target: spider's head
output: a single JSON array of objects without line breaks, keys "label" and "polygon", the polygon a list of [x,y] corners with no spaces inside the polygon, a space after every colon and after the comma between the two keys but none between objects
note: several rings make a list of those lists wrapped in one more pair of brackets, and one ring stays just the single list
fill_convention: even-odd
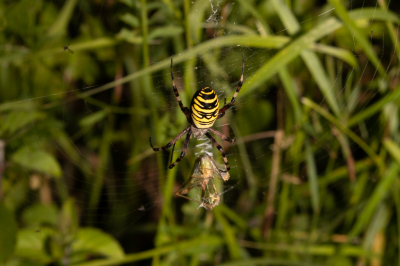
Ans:
[{"label": "spider's head", "polygon": [[213,89],[209,87],[205,87],[197,91],[194,95],[190,105],[191,115],[194,125],[198,128],[211,128],[218,116],[219,108],[219,103],[217,95]]}]

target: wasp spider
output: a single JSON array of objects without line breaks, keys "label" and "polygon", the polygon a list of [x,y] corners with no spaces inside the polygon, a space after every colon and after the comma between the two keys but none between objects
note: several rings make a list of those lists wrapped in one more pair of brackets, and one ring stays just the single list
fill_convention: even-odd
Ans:
[{"label": "wasp spider", "polygon": [[187,133],[180,156],[174,163],[170,164],[169,168],[172,169],[175,165],[181,161],[185,154],[187,149],[191,134],[196,138],[200,138],[204,135],[211,140],[211,141],[221,153],[228,172],[230,169],[226,155],[223,149],[209,133],[210,132],[231,143],[236,140],[228,137],[216,130],[212,128],[213,125],[217,119],[221,118],[225,115],[225,111],[233,105],[243,83],[244,63],[244,53],[242,56],[242,74],[237,88],[231,100],[228,104],[224,104],[223,108],[219,109],[219,100],[214,90],[209,87],[205,87],[199,90],[195,93],[191,102],[190,109],[184,106],[183,105],[176,87],[175,85],[173,73],[173,62],[171,57],[171,74],[173,89],[180,108],[185,115],[190,126],[187,127],[165,146],[160,148],[154,148],[151,142],[151,136],[150,139],[150,144],[154,151],[166,150],[177,142],[183,135]]}]

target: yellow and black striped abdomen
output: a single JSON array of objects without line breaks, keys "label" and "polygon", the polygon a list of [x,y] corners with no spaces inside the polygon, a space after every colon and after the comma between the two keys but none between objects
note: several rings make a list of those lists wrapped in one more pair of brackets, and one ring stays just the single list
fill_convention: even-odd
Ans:
[{"label": "yellow and black striped abdomen", "polygon": [[191,111],[191,116],[195,126],[198,128],[207,128],[211,127],[214,123],[218,116],[219,108],[219,103],[217,95],[214,90],[209,87],[204,88],[199,90],[194,94],[190,107]]}]

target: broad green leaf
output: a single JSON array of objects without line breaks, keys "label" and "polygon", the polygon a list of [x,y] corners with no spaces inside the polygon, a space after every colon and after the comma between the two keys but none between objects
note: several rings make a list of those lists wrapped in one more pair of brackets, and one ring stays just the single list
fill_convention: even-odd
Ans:
[{"label": "broad green leaf", "polygon": [[13,213],[7,209],[4,205],[0,205],[0,264],[4,263],[11,258],[15,247],[17,236],[16,238],[17,232],[17,224],[14,217]]},{"label": "broad green leaf", "polygon": [[22,220],[24,224],[29,226],[32,227],[37,227],[41,225],[52,225],[52,226],[56,225],[58,215],[58,211],[56,206],[53,204],[37,204],[30,206],[22,212]]},{"label": "broad green leaf", "polygon": [[83,252],[89,254],[98,255],[102,255],[110,258],[119,259],[123,258],[125,255],[123,250],[119,243],[110,235],[98,229],[92,228],[82,228],[78,230],[76,238],[72,245],[73,252],[81,253]]},{"label": "broad green leaf", "polygon": [[45,151],[41,150],[34,149],[27,147],[23,147],[16,151],[13,155],[11,160],[25,168],[25,170],[29,171],[34,170],[42,172],[43,174],[47,174],[54,177],[61,177],[61,168],[54,156]]},{"label": "broad green leaf", "polygon": [[11,112],[5,115],[0,114],[0,118],[2,122],[0,124],[0,137],[3,136],[11,136],[16,133],[17,130],[21,129],[26,126],[33,126],[35,122],[39,120],[43,120],[46,116],[44,113],[40,112],[24,112],[14,111],[16,112]]},{"label": "broad green leaf", "polygon": [[61,213],[58,220],[59,227],[62,233],[66,235],[69,234],[75,234],[78,228],[79,223],[78,222],[78,217],[74,199],[73,198],[69,198],[68,200],[64,202]]},{"label": "broad green leaf", "polygon": [[23,258],[32,260],[43,263],[48,263],[52,261],[51,255],[47,253],[45,246],[46,239],[50,236],[54,234],[54,231],[48,228],[42,228],[39,230],[25,229],[19,230],[17,238],[17,243],[15,251],[15,256]]},{"label": "broad green leaf", "polygon": [[9,209],[13,211],[16,211],[26,200],[29,189],[28,179],[22,178],[17,181],[17,182],[10,184],[10,187],[7,194],[6,192],[4,195],[3,201],[5,206]]}]

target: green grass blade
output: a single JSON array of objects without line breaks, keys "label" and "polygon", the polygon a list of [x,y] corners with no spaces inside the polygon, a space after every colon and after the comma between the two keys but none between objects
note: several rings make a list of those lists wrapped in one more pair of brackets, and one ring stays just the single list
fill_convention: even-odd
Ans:
[{"label": "green grass blade", "polygon": [[[347,165],[334,170],[329,173],[327,173],[319,178],[318,179],[318,183],[321,188],[323,188],[329,185],[339,181],[346,178],[348,179],[349,173]],[[358,174],[370,170],[372,163],[371,159],[367,158],[367,159],[356,162],[355,167],[355,172]],[[299,186],[295,192],[295,194],[308,194],[309,192],[309,186],[306,184],[302,184],[304,185]]]},{"label": "green grass blade", "polygon": [[[289,37],[277,36],[270,36],[266,37],[254,36],[229,36],[223,37],[216,38],[193,47],[192,48],[173,57],[174,64],[178,64],[198,55],[211,49],[229,46],[240,46],[242,45],[247,47],[262,48],[268,48],[273,49],[280,48],[290,41]],[[79,95],[80,98],[84,98],[115,87],[116,86],[122,84],[151,73],[170,67],[170,58],[167,58],[149,67],[131,74],[120,79],[106,84],[100,87]]]},{"label": "green grass blade", "polygon": [[210,6],[210,3],[206,1],[200,0],[196,0],[198,1],[195,1],[191,8],[191,10],[189,14],[189,18],[192,35],[193,40],[196,44],[197,43],[201,40],[201,35],[203,30],[202,25],[202,23],[204,19],[206,9]]},{"label": "green grass blade", "polygon": [[[304,50],[300,54],[303,60],[306,64],[314,79],[327,100],[328,103],[331,107],[337,116],[341,116],[340,115],[338,104],[332,92],[332,86],[324,69],[316,54],[313,52],[308,50]],[[300,25],[297,20],[293,14],[287,6],[282,0],[272,0],[272,3],[285,27],[287,28],[289,33],[292,35],[296,33],[300,30]]]},{"label": "green grass blade", "polygon": [[259,21],[260,21],[261,25],[262,25],[263,29],[267,31],[269,28],[269,26],[265,23],[265,19],[262,16],[257,10],[257,9],[253,7],[253,6],[249,1],[245,0],[240,0],[236,1],[239,2],[242,7],[247,11],[255,18]]},{"label": "green grass blade", "polygon": [[312,101],[306,98],[302,98],[302,103],[307,106],[312,108],[313,109],[333,124],[341,131],[347,135],[365,151],[377,165],[379,168],[381,173],[383,173],[384,169],[384,167],[380,159],[370,147],[359,137],[353,132],[345,125],[338,121],[334,116]]},{"label": "green grass blade", "polygon": [[234,260],[240,259],[242,257],[241,255],[240,248],[237,243],[233,228],[231,226],[225,218],[221,213],[221,212],[218,208],[214,208],[213,211],[216,221],[217,221],[221,224],[222,228],[222,232],[224,236],[226,245],[228,246],[228,249],[231,259]]},{"label": "green grass blade", "polygon": [[293,109],[295,119],[297,124],[301,124],[302,118],[302,110],[300,106],[300,103],[297,96],[295,87],[294,80],[290,75],[286,67],[283,67],[279,72],[279,76],[282,82],[285,92],[288,97],[290,102]]},{"label": "green grass blade", "polygon": [[320,209],[320,203],[319,190],[317,173],[315,161],[313,153],[311,146],[308,141],[305,144],[306,159],[307,165],[307,174],[310,188],[311,194],[312,205],[315,213],[319,213]]},{"label": "green grass blade", "polygon": [[[21,53],[21,52],[9,54],[2,57],[0,57],[0,64],[7,63],[15,62],[21,60],[30,60],[37,59],[43,57],[48,57],[53,56],[57,54],[65,53],[61,46],[53,49],[45,49],[45,50],[32,53],[27,52]],[[97,49],[117,45],[121,40],[105,37],[92,40],[78,43],[74,43],[69,46],[70,49],[74,51],[74,53],[81,51]]]},{"label": "green grass blade", "polygon": [[370,117],[374,114],[378,112],[383,109],[385,105],[395,100],[400,94],[400,86],[396,86],[398,87],[392,92],[388,94],[383,98],[378,101],[362,111],[355,115],[350,118],[347,123],[348,127],[349,127],[353,126],[366,119]]},{"label": "green grass blade", "polygon": [[179,19],[183,16],[182,15],[179,9],[180,8],[175,8],[174,3],[173,4],[172,0],[162,0],[168,7],[173,14],[174,12],[175,17]]},{"label": "green grass blade", "polygon": [[315,53],[309,50],[304,50],[301,54],[302,59],[303,59],[317,84],[325,98],[327,102],[336,115],[336,116],[340,117],[341,113],[339,109],[339,105],[333,93],[332,85],[323,66]]},{"label": "green grass blade", "polygon": [[72,16],[75,7],[77,3],[77,0],[68,0],[64,5],[56,21],[50,29],[48,33],[49,36],[62,35],[64,35],[66,32],[68,24]]},{"label": "green grass blade", "polygon": [[367,258],[376,256],[378,255],[369,251],[365,251],[362,247],[356,246],[352,246],[345,244],[340,246],[339,252],[337,245],[331,244],[307,245],[300,245],[296,244],[290,245],[282,243],[277,244],[275,243],[268,243],[254,242],[243,240],[240,241],[241,246],[249,248],[263,250],[267,251],[282,252],[293,254],[315,255],[318,256],[326,256],[330,257],[338,253],[344,256],[366,257]]},{"label": "green grass blade", "polygon": [[371,222],[369,224],[367,229],[365,230],[363,246],[366,250],[371,250],[377,235],[378,234],[384,230],[388,225],[388,221],[391,215],[390,214],[388,208],[385,204],[379,204],[374,214],[371,218]]},{"label": "green grass blade", "polygon": [[[394,182],[392,189],[392,196],[394,200],[396,210],[397,226],[397,232],[398,232],[400,232],[400,185],[398,180]],[[397,236],[398,245],[400,245],[400,234],[398,233]],[[399,264],[400,262],[400,251],[398,254]]]},{"label": "green grass blade", "polygon": [[376,208],[388,194],[392,184],[396,180],[398,173],[398,164],[393,163],[388,169],[384,175],[380,180],[377,186],[372,194],[369,198],[368,203],[362,211],[357,220],[356,223],[351,230],[349,234],[349,238],[356,236],[361,233],[361,232],[365,226],[370,220]]},{"label": "green grass blade", "polygon": [[246,95],[250,93],[269,79],[274,75],[283,67],[298,57],[301,52],[309,47],[316,41],[340,28],[343,24],[334,18],[329,18],[324,21],[294,41],[279,52],[273,57],[265,64],[256,71],[255,74],[245,81],[241,91],[242,96]]},{"label": "green grass blade", "polygon": [[[348,13],[352,20],[366,19],[371,20],[382,20],[388,22],[396,23],[400,23],[400,19],[397,14],[389,10],[384,10],[371,7],[365,7],[367,8],[357,9],[353,10],[349,12]],[[382,1],[378,1],[379,4]]]},{"label": "green grass blade", "polygon": [[277,266],[275,265],[283,266],[287,265],[294,266],[316,266],[321,264],[315,264],[308,262],[303,262],[295,261],[288,259],[278,259],[267,257],[263,257],[265,258],[257,258],[249,259],[241,261],[230,262],[221,264],[218,266],[239,266],[260,265],[270,265]]},{"label": "green grass blade", "polygon": [[369,59],[372,63],[377,69],[381,76],[385,76],[385,71],[380,63],[380,61],[377,56],[373,51],[374,51],[369,41],[367,36],[365,36],[357,26],[339,0],[327,0],[335,7],[335,11],[342,21],[347,25],[346,29],[348,29],[350,34],[354,36],[354,37],[358,42],[361,46],[364,52]]},{"label": "green grass blade", "polygon": [[359,68],[357,60],[355,56],[349,51],[348,50],[336,47],[330,46],[323,44],[316,43],[311,47],[314,51],[322,53],[333,56],[344,61],[356,69],[358,69]]},{"label": "green grass blade", "polygon": [[151,258],[154,256],[157,256],[165,254],[169,252],[179,250],[183,251],[188,248],[205,247],[209,248],[218,247],[222,245],[222,239],[218,237],[214,236],[207,236],[203,237],[197,237],[193,240],[183,241],[178,244],[171,245],[158,248],[138,253],[133,254],[129,254],[124,257],[120,259],[102,259],[94,260],[87,262],[72,264],[70,265],[79,266],[101,266],[116,265],[138,261]]},{"label": "green grass blade", "polygon": [[222,213],[235,223],[240,229],[245,230],[247,227],[246,220],[243,219],[239,214],[232,210],[227,206],[223,203],[219,203],[218,207]]},{"label": "green grass blade", "polygon": [[389,139],[385,139],[383,142],[383,143],[385,147],[388,151],[391,156],[400,164],[400,148],[396,143]]},{"label": "green grass blade", "polygon": [[296,34],[300,29],[300,26],[296,18],[287,6],[286,3],[281,0],[271,0],[272,3],[282,22],[288,31],[290,35]]},{"label": "green grass blade", "polygon": [[[382,13],[387,28],[389,33],[389,35],[392,41],[392,43],[395,47],[396,55],[397,53],[398,60],[400,60],[400,47],[398,44],[398,25],[397,29],[397,33],[396,31],[393,24],[391,23],[396,23],[399,25],[400,21],[398,15],[387,9],[388,5],[385,0],[382,0],[377,2],[379,3],[381,10],[380,8],[379,13]],[[398,19],[395,21],[391,20],[391,18],[393,18]]]}]

